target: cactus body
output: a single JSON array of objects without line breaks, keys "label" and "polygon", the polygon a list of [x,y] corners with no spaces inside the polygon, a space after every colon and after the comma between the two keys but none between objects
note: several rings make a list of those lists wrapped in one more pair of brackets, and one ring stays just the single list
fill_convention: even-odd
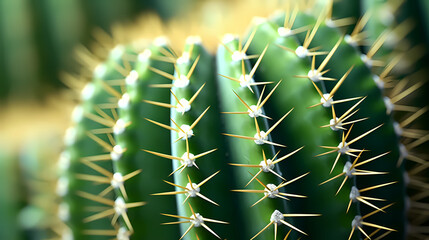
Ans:
[{"label": "cactus body", "polygon": [[0,155],[1,183],[0,188],[4,195],[0,200],[0,204],[2,215],[0,219],[1,223],[1,227],[0,236],[3,239],[20,239],[21,235],[18,223],[18,215],[20,202],[19,201],[20,198],[17,189],[13,187],[18,185],[18,180],[17,176],[14,176],[14,172],[16,172],[17,167],[11,153],[7,152],[3,149],[1,156]]},{"label": "cactus body", "polygon": [[[68,183],[68,191],[64,193],[64,199],[70,210],[69,226],[74,237],[81,239],[106,236],[121,239],[274,239],[278,238],[345,239],[381,238],[388,235],[390,239],[405,239],[407,234],[405,165],[403,159],[407,157],[400,143],[397,125],[392,116],[392,106],[384,95],[383,80],[389,73],[377,77],[370,58],[344,37],[341,30],[325,22],[327,16],[322,13],[315,17],[297,9],[255,20],[244,41],[231,34],[225,35],[215,53],[209,53],[199,37],[189,37],[180,56],[161,38],[142,48],[120,45],[111,51],[108,60],[96,69],[93,80],[83,93],[84,102],[78,108],[74,127],[68,137],[66,152],[71,164],[69,170],[63,173]],[[78,206],[99,203],[106,208],[96,207],[95,213],[89,214]]]}]

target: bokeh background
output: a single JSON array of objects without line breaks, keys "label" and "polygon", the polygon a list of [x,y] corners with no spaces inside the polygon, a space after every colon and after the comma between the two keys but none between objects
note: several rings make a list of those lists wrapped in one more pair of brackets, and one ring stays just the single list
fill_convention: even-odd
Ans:
[{"label": "bokeh background", "polygon": [[101,29],[107,33],[111,33],[111,26],[119,22],[132,22],[136,17],[149,12],[154,12],[160,15],[163,19],[167,20],[184,13],[190,6],[193,0],[168,1],[164,0],[74,0],[3,0],[0,4],[0,27],[1,31],[0,44],[1,48],[0,69],[1,78],[0,97],[2,101],[13,101],[19,99],[44,100],[47,94],[63,86],[60,80],[60,71],[75,71],[76,65],[73,55],[74,48],[80,44],[87,46],[91,43],[94,29]]}]

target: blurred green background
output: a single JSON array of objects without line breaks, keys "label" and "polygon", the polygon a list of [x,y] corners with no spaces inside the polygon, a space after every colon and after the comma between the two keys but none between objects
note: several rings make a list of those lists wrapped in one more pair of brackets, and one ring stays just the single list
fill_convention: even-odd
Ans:
[{"label": "blurred green background", "polygon": [[[167,20],[186,14],[196,3],[200,4],[206,0],[0,0],[0,188],[11,194],[0,196],[0,211],[8,221],[0,222],[0,239],[17,239],[16,236],[1,236],[2,228],[25,228],[27,234],[34,237],[26,239],[38,239],[35,234],[44,232],[34,230],[44,227],[39,225],[44,214],[55,214],[39,208],[43,207],[49,208],[53,191],[43,195],[37,192],[37,186],[52,189],[56,186],[45,186],[55,181],[55,175],[49,175],[56,170],[54,164],[61,150],[61,141],[63,133],[69,122],[71,110],[75,102],[61,96],[68,89],[62,81],[62,73],[77,73],[81,69],[75,54],[76,47],[82,45],[89,48],[95,40],[93,34],[95,29],[100,29],[109,34],[113,25],[117,23],[131,23],[144,13],[156,12],[162,19]],[[415,21],[414,29],[405,37],[412,46],[422,46],[421,55],[413,65],[411,72],[422,70],[424,79],[428,80],[429,47],[429,0],[410,0],[404,2],[397,15],[398,23],[410,18]],[[429,105],[429,98],[423,94],[415,99],[416,106],[422,107]],[[421,125],[427,127],[427,121],[423,120]],[[233,0],[245,4],[246,0]],[[344,0],[347,4],[357,0]],[[360,15],[360,9],[356,7],[355,12]],[[20,186],[19,190],[9,187]],[[24,210],[19,213],[17,211],[25,206]],[[211,2],[219,2],[225,0],[214,0]],[[6,212],[1,206],[7,206]],[[30,220],[25,216],[33,216]],[[27,176],[19,179],[18,176]],[[426,88],[423,92],[429,92]]]},{"label": "blurred green background", "polygon": [[87,45],[93,41],[91,33],[98,28],[110,33],[112,24],[119,22],[129,22],[145,12],[157,12],[164,20],[182,14],[190,5],[193,0],[56,0],[0,0],[0,103],[26,99],[42,101],[50,93],[64,86],[60,80],[60,71],[71,72],[77,71],[76,60],[73,56],[73,49],[79,44]]},{"label": "blurred green background", "polygon": [[[60,72],[74,72],[78,70],[78,65],[73,55],[75,47],[79,45],[89,46],[93,40],[93,29],[101,29],[110,34],[112,24],[120,22],[131,22],[143,14],[153,11],[166,20],[185,14],[190,10],[195,10],[194,5],[207,1],[203,0],[0,0],[0,107],[6,103],[24,99],[42,101],[51,93],[65,86],[60,80]],[[398,23],[411,17],[414,21],[414,28],[407,37],[413,45],[423,44],[426,54],[417,64],[424,67],[428,62],[427,48],[429,41],[428,11],[429,0],[416,0],[414,1],[404,1],[396,15]],[[340,16],[352,13],[363,14],[364,8],[359,9],[359,1],[352,0],[348,1],[338,1],[346,3],[345,8],[338,8],[336,15]],[[349,7],[356,2],[357,7],[352,9]],[[245,1],[234,1],[229,2],[241,2],[245,5]],[[211,1],[214,2],[222,2],[223,0]]]}]

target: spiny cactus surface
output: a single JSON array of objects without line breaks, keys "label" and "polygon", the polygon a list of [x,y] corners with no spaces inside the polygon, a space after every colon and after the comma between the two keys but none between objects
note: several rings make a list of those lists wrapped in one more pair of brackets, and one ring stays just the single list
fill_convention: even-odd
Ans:
[{"label": "spiny cactus surface", "polygon": [[[420,114],[419,110],[404,122],[396,123],[392,116],[395,104],[384,95],[393,64],[389,64],[380,75],[374,70],[374,54],[381,47],[375,43],[368,52],[360,52],[359,42],[330,21],[332,11],[323,11],[315,16],[301,11],[297,5],[267,18],[255,18],[244,40],[233,34],[223,35],[215,54],[207,51],[200,37],[188,37],[181,53],[171,47],[165,38],[158,38],[143,47],[132,45],[118,45],[111,51],[107,60],[95,68],[93,80],[82,91],[82,103],[73,112],[73,126],[67,130],[60,189],[67,212],[62,217],[70,229],[67,236],[77,239],[284,239],[367,239],[405,239],[408,233],[405,159],[409,156],[407,151],[424,143],[423,137],[406,146],[400,144],[401,131]],[[412,87],[398,92],[396,96],[410,94]],[[358,22],[355,34],[363,29]]]}]

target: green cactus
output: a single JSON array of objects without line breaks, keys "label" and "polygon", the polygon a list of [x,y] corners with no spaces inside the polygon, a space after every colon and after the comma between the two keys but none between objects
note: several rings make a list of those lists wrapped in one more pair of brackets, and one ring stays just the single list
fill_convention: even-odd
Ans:
[{"label": "green cactus", "polygon": [[[22,234],[20,231],[18,223],[18,217],[19,209],[21,204],[19,201],[20,197],[19,195],[18,188],[13,187],[19,185],[18,175],[13,173],[16,173],[18,168],[17,163],[14,158],[12,153],[6,150],[8,148],[2,148],[0,159],[0,174],[1,178],[0,185],[0,189],[4,194],[2,198],[0,198],[0,209],[2,213],[0,217],[1,225],[0,237],[3,239],[19,239]],[[6,142],[4,140],[1,145],[4,147]]]},{"label": "green cactus", "polygon": [[[119,45],[110,51],[108,59],[95,68],[92,81],[81,91],[82,103],[73,111],[73,125],[68,129],[65,140],[66,146],[61,158],[60,186],[65,212],[63,219],[69,227],[62,230],[75,239],[193,239],[327,239],[379,239],[388,235],[388,239],[403,239],[415,236],[407,228],[407,180],[404,159],[418,159],[423,167],[426,161],[417,156],[416,148],[425,143],[428,137],[422,134],[403,145],[400,140],[409,125],[426,110],[418,110],[404,121],[395,122],[392,113],[403,98],[419,86],[394,88],[387,99],[385,85],[395,83],[390,80],[392,63],[379,76],[373,71],[375,47],[366,55],[361,52],[356,39],[344,37],[341,29],[331,25],[331,11],[323,10],[314,16],[294,5],[288,10],[265,18],[256,18],[243,41],[237,35],[227,34],[222,38],[216,53],[210,53],[197,35],[188,37],[180,56],[162,36],[145,45]],[[423,178],[424,169],[409,177]],[[357,24],[357,33],[363,29]]]}]

